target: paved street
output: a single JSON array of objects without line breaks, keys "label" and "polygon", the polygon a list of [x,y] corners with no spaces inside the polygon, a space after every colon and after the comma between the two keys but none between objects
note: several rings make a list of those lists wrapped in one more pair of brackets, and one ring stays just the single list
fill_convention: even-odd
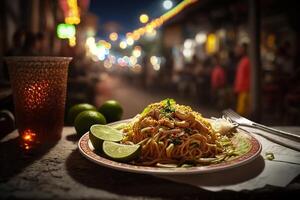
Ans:
[{"label": "paved street", "polygon": [[166,98],[172,98],[176,100],[180,104],[188,105],[203,114],[203,116],[211,117],[212,116],[220,116],[220,112],[216,110],[206,106],[202,106],[197,103],[197,99],[194,99],[190,97],[180,97],[175,91],[151,90],[146,90],[142,87],[136,84],[130,83],[128,81],[122,80],[118,77],[113,77],[109,75],[102,75],[102,82],[97,85],[96,105],[100,105],[104,101],[108,99],[115,99],[119,101],[123,105],[124,111],[123,119],[132,117],[141,112],[148,104],[162,100]]}]

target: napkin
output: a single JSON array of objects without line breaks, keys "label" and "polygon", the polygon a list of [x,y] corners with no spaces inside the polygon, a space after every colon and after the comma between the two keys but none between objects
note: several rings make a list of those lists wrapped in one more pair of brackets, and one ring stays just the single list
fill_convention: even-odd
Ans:
[{"label": "napkin", "polygon": [[[262,150],[261,154],[258,158],[247,164],[230,169],[227,169],[222,171],[204,174],[182,175],[159,175],[159,177],[173,181],[187,184],[211,191],[232,190],[232,191],[251,190],[261,188],[267,185],[271,185],[275,186],[284,187],[291,182],[294,178],[300,174],[300,152],[273,142],[275,140],[281,141],[281,143],[286,142],[286,146],[291,145],[300,149],[299,147],[299,143],[281,137],[275,136],[260,130],[249,128],[244,128],[256,137],[262,145]],[[274,160],[269,160],[265,159],[267,153],[273,153],[274,156]],[[267,134],[269,139],[261,136],[261,135]],[[273,141],[268,140],[272,137]]]}]

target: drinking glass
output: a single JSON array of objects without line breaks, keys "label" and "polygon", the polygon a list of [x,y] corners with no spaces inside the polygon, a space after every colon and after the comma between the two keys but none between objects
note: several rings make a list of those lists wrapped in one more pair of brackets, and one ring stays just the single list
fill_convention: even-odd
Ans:
[{"label": "drinking glass", "polygon": [[59,140],[61,138],[61,134],[64,122],[64,116],[66,95],[68,67],[72,58],[68,57],[6,57],[5,60],[8,67],[14,102],[16,119],[16,123],[20,137],[20,144],[25,150],[29,150],[42,144],[49,141],[50,142]]}]

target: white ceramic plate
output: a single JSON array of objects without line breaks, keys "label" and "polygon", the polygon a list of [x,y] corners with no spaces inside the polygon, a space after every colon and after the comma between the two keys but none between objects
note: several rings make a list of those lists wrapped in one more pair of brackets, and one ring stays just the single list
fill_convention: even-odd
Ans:
[{"label": "white ceramic plate", "polygon": [[[113,161],[106,158],[95,152],[93,147],[89,139],[89,134],[85,133],[80,139],[78,143],[79,150],[82,155],[91,161],[100,165],[114,169],[129,172],[139,173],[146,174],[161,174],[159,175],[168,174],[184,174],[207,173],[214,172],[228,169],[241,166],[250,162],[260,155],[261,149],[261,145],[258,140],[249,133],[243,130],[238,129],[238,133],[242,136],[249,147],[247,152],[241,155],[229,160],[216,164],[205,166],[200,166],[185,168],[177,167],[179,168],[164,168],[160,167],[138,166],[130,164]],[[111,125],[116,125],[130,122],[130,119],[108,124]]]}]

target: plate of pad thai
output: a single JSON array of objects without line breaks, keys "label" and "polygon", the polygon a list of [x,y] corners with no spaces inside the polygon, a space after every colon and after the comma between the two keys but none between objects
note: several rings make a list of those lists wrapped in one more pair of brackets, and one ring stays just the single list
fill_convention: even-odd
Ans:
[{"label": "plate of pad thai", "polygon": [[78,143],[79,150],[84,157],[100,165],[118,170],[138,173],[153,174],[179,174],[206,173],[219,171],[241,166],[250,162],[259,156],[262,148],[258,140],[250,133],[239,128],[233,123],[224,118],[206,118],[200,113],[195,111],[189,106],[177,104],[173,99],[166,99],[159,102],[150,104],[140,113],[131,119],[124,120],[105,125],[93,125],[89,131],[81,137]]}]

